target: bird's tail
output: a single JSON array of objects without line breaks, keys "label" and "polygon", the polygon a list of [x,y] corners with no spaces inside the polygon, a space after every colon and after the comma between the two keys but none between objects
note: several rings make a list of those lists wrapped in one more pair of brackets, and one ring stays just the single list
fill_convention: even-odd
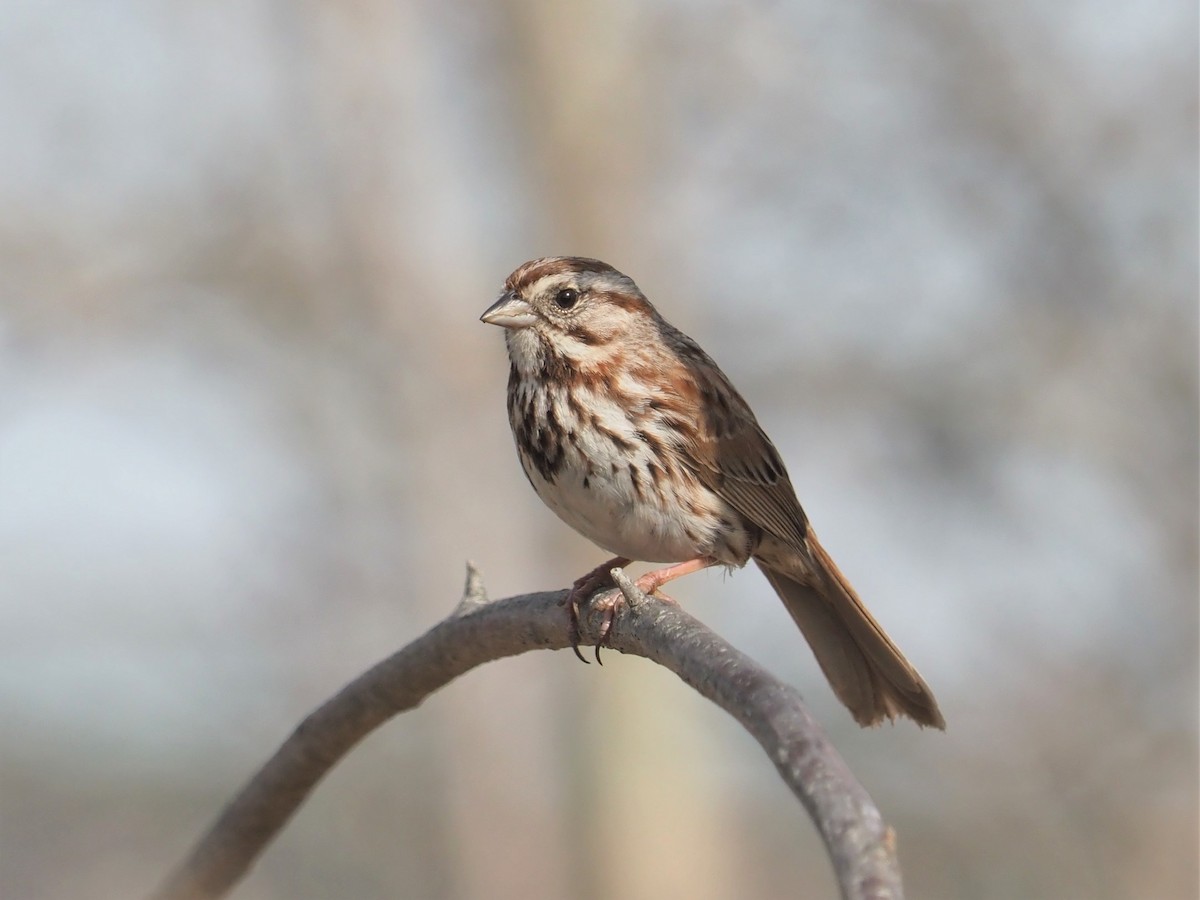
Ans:
[{"label": "bird's tail", "polygon": [[945,723],[931,690],[865,607],[858,595],[810,531],[806,541],[811,562],[802,573],[774,568],[761,559],[755,559],[809,643],[834,692],[861,726],[871,726],[903,714],[921,725],[944,729]]}]

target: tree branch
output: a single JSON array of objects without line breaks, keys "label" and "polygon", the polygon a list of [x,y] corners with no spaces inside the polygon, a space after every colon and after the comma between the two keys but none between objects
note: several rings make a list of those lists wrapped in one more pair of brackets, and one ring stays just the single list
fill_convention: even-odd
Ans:
[{"label": "tree branch", "polygon": [[[478,573],[469,563],[466,590],[454,613],[419,638],[364,673],[309,715],[231,802],[185,860],[156,891],[153,900],[209,900],[227,895],[322,779],[363,737],[397,714],[415,707],[433,692],[479,664],[536,649],[565,649],[569,644],[563,591],[528,594],[488,602]],[[674,604],[647,597],[617,569],[612,570],[626,602],[617,611],[607,643],[616,651],[638,655],[663,665],[739,721],[758,740],[784,780],[807,809],[827,845],[844,900],[902,900],[902,887],[892,834],[874,804],[808,712],[798,691],[778,680]],[[581,625],[583,645],[594,645],[598,631],[587,615]]]}]

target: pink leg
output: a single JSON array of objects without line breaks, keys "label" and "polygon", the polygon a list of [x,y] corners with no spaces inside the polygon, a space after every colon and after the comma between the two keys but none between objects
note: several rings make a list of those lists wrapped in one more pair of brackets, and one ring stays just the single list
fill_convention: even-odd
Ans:
[{"label": "pink leg", "polygon": [[716,565],[720,565],[719,561],[711,557],[698,557],[698,558],[675,564],[647,573],[637,580],[637,585],[645,594],[653,594],[664,585],[678,578]]},{"label": "pink leg", "polygon": [[614,568],[627,566],[632,560],[624,557],[613,557],[595,568],[575,581],[568,599],[573,598],[577,601],[580,597],[585,597],[603,586],[613,584],[610,572]]}]

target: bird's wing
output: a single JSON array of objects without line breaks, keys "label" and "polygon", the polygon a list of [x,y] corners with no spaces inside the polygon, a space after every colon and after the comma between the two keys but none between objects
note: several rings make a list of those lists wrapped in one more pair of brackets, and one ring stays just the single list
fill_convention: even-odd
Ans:
[{"label": "bird's wing", "polygon": [[807,519],[799,503],[780,455],[759,425],[748,405],[716,365],[693,341],[685,338],[686,346],[681,354],[698,394],[696,400],[700,412],[695,421],[695,435],[681,447],[685,459],[700,480],[752,523],[793,546],[803,547],[807,530]]}]

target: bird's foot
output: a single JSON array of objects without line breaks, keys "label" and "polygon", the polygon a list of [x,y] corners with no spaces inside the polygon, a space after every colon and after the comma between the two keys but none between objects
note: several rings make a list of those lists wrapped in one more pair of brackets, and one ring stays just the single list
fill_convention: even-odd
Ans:
[{"label": "bird's foot", "polygon": [[619,608],[620,593],[616,592],[612,597],[594,601],[593,597],[599,589],[613,586],[611,569],[628,565],[632,560],[615,556],[575,581],[564,601],[568,608],[569,618],[569,638],[573,652],[584,664],[589,662],[579,650],[581,609],[585,604],[603,614],[599,638],[597,642],[595,654],[597,662],[600,663],[600,649],[611,631],[612,622]]}]

